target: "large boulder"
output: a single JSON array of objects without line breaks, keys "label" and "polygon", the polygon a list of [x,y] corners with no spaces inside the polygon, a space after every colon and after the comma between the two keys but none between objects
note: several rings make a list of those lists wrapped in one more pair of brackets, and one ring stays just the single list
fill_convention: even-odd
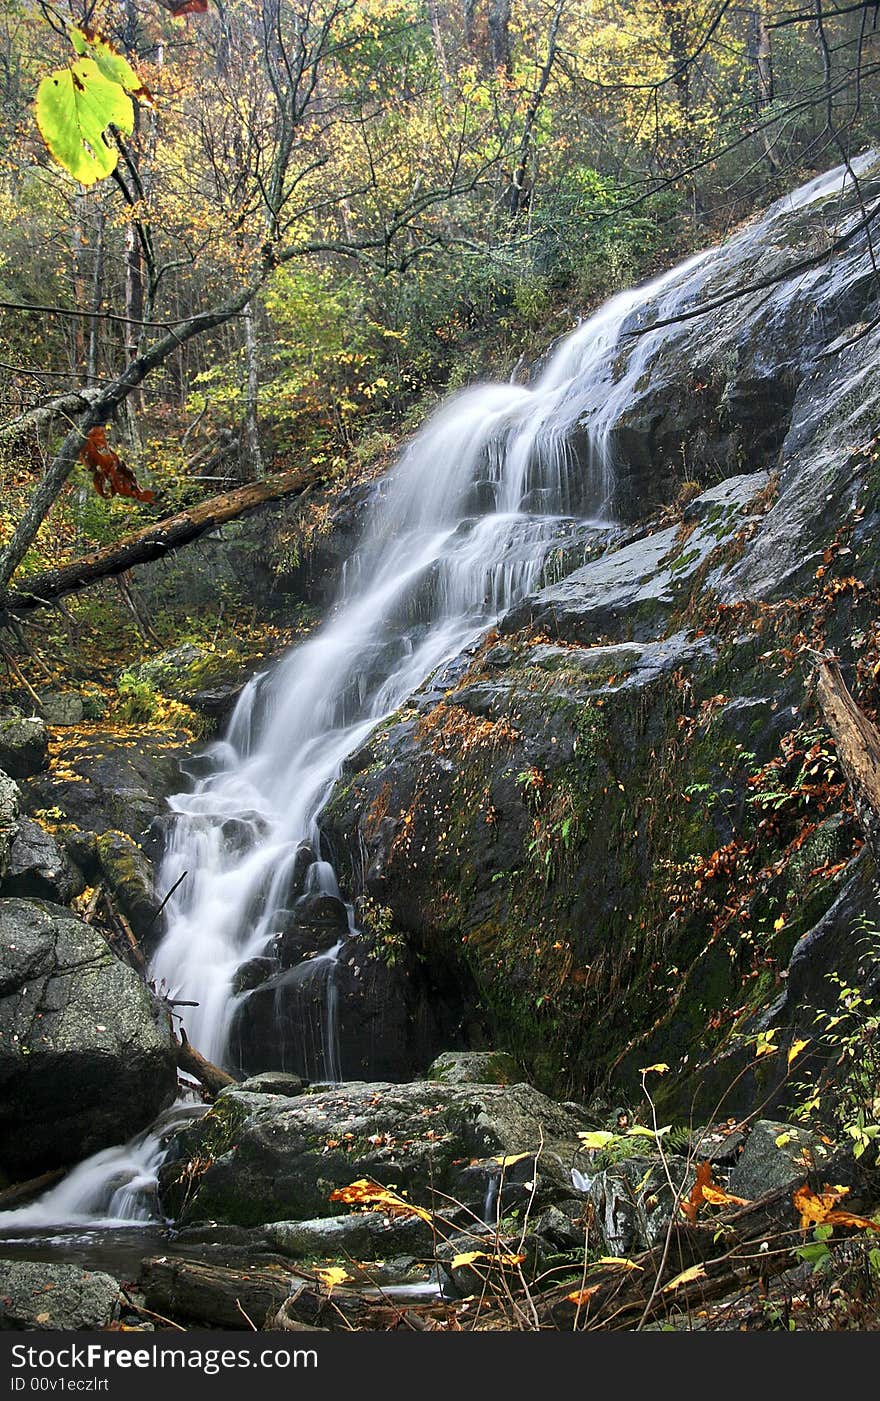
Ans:
[{"label": "large boulder", "polygon": [[106,1273],[86,1270],[76,1265],[25,1260],[2,1259],[0,1263],[0,1330],[93,1330],[106,1328],[118,1318],[120,1306],[125,1307],[118,1282]]},{"label": "large boulder", "polygon": [[520,1203],[530,1182],[539,1181],[539,1196],[572,1195],[570,1165],[578,1151],[581,1119],[527,1085],[449,1086],[418,1080],[408,1084],[356,1082],[316,1088],[293,1099],[225,1090],[207,1115],[180,1139],[180,1157],[162,1168],[160,1189],[165,1210],[185,1221],[209,1220],[245,1225],[321,1217],[346,1207],[331,1202],[331,1192],[364,1178],[392,1187],[417,1204],[452,1209],[444,1195],[481,1214],[491,1180],[509,1176]]},{"label": "large boulder", "polygon": [[2,882],[3,895],[41,898],[65,904],[84,888],[81,877],[53,836],[32,819],[21,818],[17,835],[10,848],[8,866]]},{"label": "large boulder", "polygon": [[100,1149],[121,1142],[146,1126],[176,1094],[176,1058],[168,1021],[134,970],[117,960],[100,934],[62,907],[49,902],[9,899],[0,901],[0,1164],[9,1177],[23,1177],[72,1163]]},{"label": "large boulder", "polygon": [[0,767],[13,778],[20,779],[29,777],[45,768],[48,762],[48,739],[45,721],[39,717],[27,717],[13,714],[0,718]]}]

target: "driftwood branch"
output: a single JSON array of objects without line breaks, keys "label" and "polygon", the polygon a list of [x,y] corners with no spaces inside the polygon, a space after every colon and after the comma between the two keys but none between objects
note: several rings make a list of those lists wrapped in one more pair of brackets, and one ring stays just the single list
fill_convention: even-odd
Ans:
[{"label": "driftwood branch", "polygon": [[210,1062],[197,1051],[188,1041],[185,1031],[181,1028],[177,1049],[177,1068],[197,1079],[212,1097],[225,1088],[236,1083],[235,1078]]},{"label": "driftwood branch", "polygon": [[857,816],[878,869],[880,871],[880,730],[857,706],[845,683],[837,661],[823,658],[818,663],[816,696],[825,721],[834,739],[839,760],[849,784]]},{"label": "driftwood branch", "polygon": [[61,597],[109,577],[121,575],[133,566],[160,558],[201,536],[266,504],[303,491],[321,479],[313,472],[298,470],[268,477],[214,497],[178,514],[147,526],[89,555],[31,577],[26,585],[8,593],[5,607],[9,614],[19,615],[54,602]]}]

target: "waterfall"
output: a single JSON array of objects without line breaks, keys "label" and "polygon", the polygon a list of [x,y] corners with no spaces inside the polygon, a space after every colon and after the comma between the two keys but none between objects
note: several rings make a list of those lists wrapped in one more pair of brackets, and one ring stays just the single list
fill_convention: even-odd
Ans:
[{"label": "waterfall", "polygon": [[29,1205],[0,1213],[0,1228],[6,1241],[19,1230],[66,1225],[98,1225],[108,1227],[140,1226],[156,1220],[159,1214],[157,1204],[158,1170],[164,1160],[170,1139],[190,1119],[204,1112],[204,1105],[178,1102],[164,1113],[146,1130],[127,1143],[100,1151],[79,1164],[56,1186]]},{"label": "waterfall", "polygon": [[[185,1018],[188,1038],[213,1062],[228,1061],[233,1019],[250,992],[235,986],[237,969],[272,952],[285,928],[305,917],[320,851],[319,816],[345,759],[363,743],[374,727],[537,585],[549,550],[589,522],[606,531],[614,483],[610,435],[617,414],[668,330],[649,332],[620,346],[621,329],[649,313],[661,319],[694,294],[710,253],[702,253],[644,287],[620,293],[570,334],[557,348],[534,385],[488,384],[466,390],[447,401],[405,450],[370,513],[359,547],[346,566],[337,600],[324,627],[243,692],[224,740],[211,748],[211,771],[170,802],[175,814],[159,884],[168,890],[187,872],[167,907],[166,933],[152,963],[152,977],[176,997],[200,1004]],[[327,984],[316,1048],[301,1047],[298,1068],[318,1078],[337,1078],[338,1064],[331,1018],[334,956],[352,928],[350,910],[331,949],[310,950],[285,983]],[[321,862],[321,889],[338,899],[335,875]]]}]

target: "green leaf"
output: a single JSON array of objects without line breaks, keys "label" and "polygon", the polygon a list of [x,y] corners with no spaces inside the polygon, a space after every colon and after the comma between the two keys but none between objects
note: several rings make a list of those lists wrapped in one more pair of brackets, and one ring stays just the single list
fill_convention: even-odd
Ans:
[{"label": "green leaf", "polygon": [[129,93],[150,101],[150,97],[139,76],[124,57],[115,51],[108,42],[99,35],[94,34],[90,35],[76,28],[71,28],[70,33],[71,40],[78,54],[92,59],[100,72],[108,81],[116,83]]},{"label": "green leaf", "polygon": [[116,166],[119,153],[104,140],[103,133],[111,123],[129,135],[133,131],[134,117],[132,101],[119,84],[106,78],[92,59],[80,58],[69,67],[52,72],[39,85],[36,101],[36,120],[41,134],[53,158],[82,184],[89,185],[109,175]]}]

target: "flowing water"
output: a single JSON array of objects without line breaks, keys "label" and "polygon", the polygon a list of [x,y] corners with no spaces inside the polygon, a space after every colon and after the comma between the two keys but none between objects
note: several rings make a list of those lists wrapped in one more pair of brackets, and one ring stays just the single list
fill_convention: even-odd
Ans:
[{"label": "flowing water", "polygon": [[[297,1055],[311,1079],[339,1078],[334,986],[336,955],[355,928],[329,863],[321,859],[320,814],[344,763],[379,723],[490,627],[502,614],[539,586],[550,551],[595,530],[607,533],[614,495],[613,428],[637,384],[674,329],[650,326],[695,304],[724,251],[709,249],[642,287],[615,296],[560,343],[533,385],[483,384],[452,397],[414,439],[378,492],[358,548],[346,565],[337,601],[325,626],[243,692],[224,739],[210,746],[192,790],[172,798],[173,823],[158,883],[163,890],[181,881],[167,907],[166,932],[152,963],[151,976],[171,997],[197,1003],[184,1017],[189,1040],[212,1062],[228,1061],[233,1023],[250,994],[235,981],[242,964],[272,953],[290,922],[305,931],[316,908],[336,910],[336,928],[287,971],[303,991],[304,1020]],[[38,1203],[0,1216],[2,1231],[88,1220],[114,1225],[155,1218],[156,1172],[171,1130],[161,1122],[131,1144],[92,1157]],[[841,172],[832,172],[795,192],[783,205],[793,208],[841,187]],[[199,1110],[177,1105],[171,1118]]]}]

